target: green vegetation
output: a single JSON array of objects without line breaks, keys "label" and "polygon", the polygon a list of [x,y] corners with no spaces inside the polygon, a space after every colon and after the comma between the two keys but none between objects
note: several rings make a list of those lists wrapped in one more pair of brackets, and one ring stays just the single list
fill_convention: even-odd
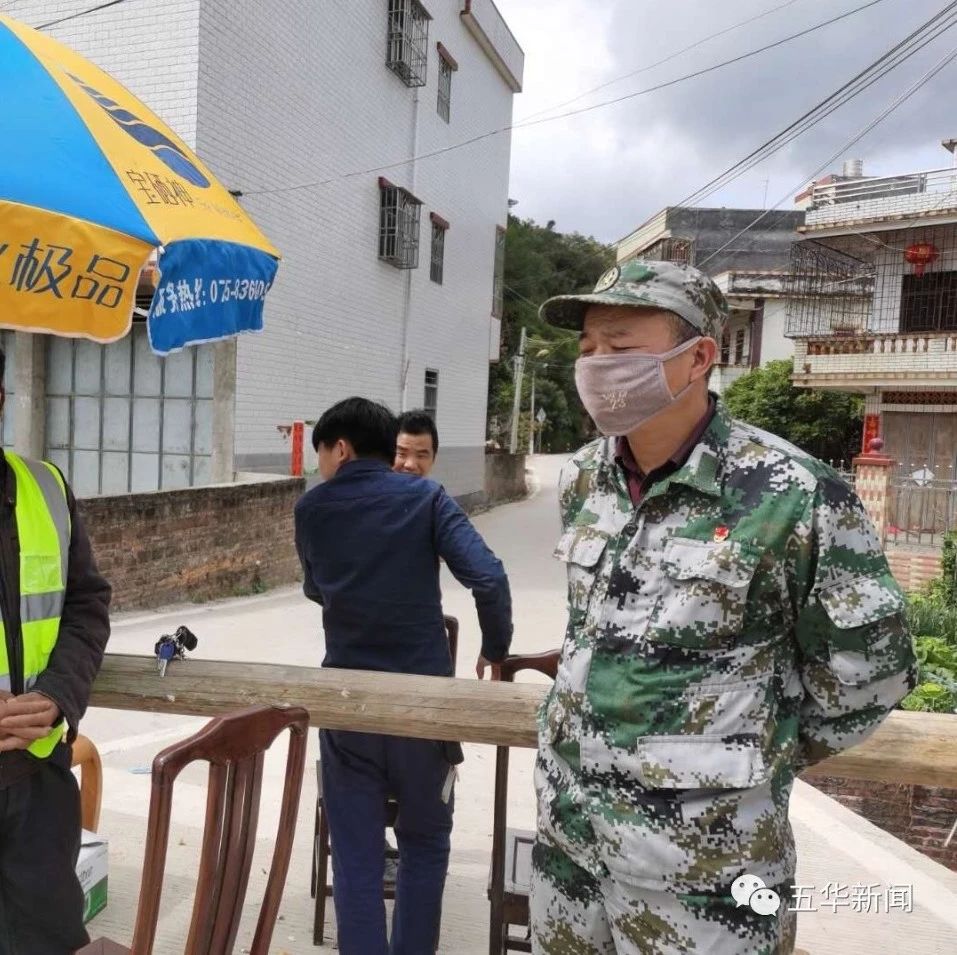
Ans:
[{"label": "green vegetation", "polygon": [[[951,533],[945,546],[943,576],[931,584],[926,594],[911,597],[908,606],[909,623],[915,636],[915,647],[919,668],[919,680],[917,688],[902,701],[900,709],[928,712],[957,713],[957,597],[954,586],[954,558],[957,551],[957,535]],[[951,572],[948,578],[948,563]]]},{"label": "green vegetation", "polygon": [[591,437],[590,423],[579,402],[574,382],[573,366],[578,353],[577,334],[551,327],[538,319],[538,306],[551,295],[590,291],[600,275],[614,264],[614,251],[591,237],[556,232],[552,221],[545,226],[510,216],[506,237],[504,305],[502,328],[502,359],[491,367],[488,397],[489,438],[508,446],[514,390],[512,356],[518,352],[521,329],[524,325],[528,334],[526,370],[522,391],[519,449],[527,449],[531,384],[534,370],[536,409],[543,408],[548,416],[539,435],[542,452],[557,452],[577,449]]},{"label": "green vegetation", "polygon": [[797,388],[792,384],[793,360],[773,361],[741,377],[730,386],[723,396],[727,407],[735,417],[784,438],[813,456],[825,461],[850,461],[859,451],[862,439],[863,397],[835,391],[819,391]]}]

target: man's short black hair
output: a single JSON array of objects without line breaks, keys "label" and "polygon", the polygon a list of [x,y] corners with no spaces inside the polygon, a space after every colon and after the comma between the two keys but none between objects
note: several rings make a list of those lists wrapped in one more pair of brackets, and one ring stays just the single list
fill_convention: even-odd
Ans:
[{"label": "man's short black hair", "polygon": [[391,465],[394,460],[396,447],[397,419],[385,405],[361,397],[350,397],[330,407],[321,417],[315,426],[312,437],[313,447],[318,451],[320,443],[328,448],[341,439],[348,441],[359,458],[378,458]]},{"label": "man's short black hair", "polygon": [[401,414],[398,419],[398,432],[413,435],[419,435],[430,434],[432,441],[433,455],[437,454],[439,447],[439,439],[437,429],[432,415],[424,409],[415,409]]}]

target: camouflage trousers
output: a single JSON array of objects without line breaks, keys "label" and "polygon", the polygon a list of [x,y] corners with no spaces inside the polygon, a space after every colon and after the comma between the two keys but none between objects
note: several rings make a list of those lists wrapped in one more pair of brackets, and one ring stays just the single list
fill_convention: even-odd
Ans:
[{"label": "camouflage trousers", "polygon": [[646,890],[609,877],[601,880],[577,865],[561,850],[539,840],[534,849],[530,911],[533,955],[763,955],[790,955],[794,949],[797,916],[783,904],[777,915],[761,916],[746,906],[737,907],[729,894],[683,895],[672,892]]}]

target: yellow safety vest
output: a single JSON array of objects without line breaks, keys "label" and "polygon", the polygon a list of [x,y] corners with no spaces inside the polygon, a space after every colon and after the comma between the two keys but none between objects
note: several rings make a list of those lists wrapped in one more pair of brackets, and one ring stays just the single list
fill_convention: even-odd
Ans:
[{"label": "yellow safety vest", "polygon": [[[19,540],[20,608],[22,643],[22,686],[24,693],[30,689],[47,666],[49,658],[58,638],[67,580],[71,523],[65,485],[58,471],[48,463],[28,460],[6,451],[5,458],[16,483],[15,517]],[[12,662],[9,658],[4,624],[0,619],[0,688],[10,692],[13,684]],[[28,751],[38,758],[46,758],[65,734],[65,722],[61,721],[48,735],[30,745]]]}]

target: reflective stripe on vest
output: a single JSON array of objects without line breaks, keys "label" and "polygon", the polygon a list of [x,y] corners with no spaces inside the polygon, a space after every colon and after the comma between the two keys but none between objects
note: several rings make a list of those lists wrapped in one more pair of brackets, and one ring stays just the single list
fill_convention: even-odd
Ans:
[{"label": "reflective stripe on vest", "polygon": [[[24,459],[5,451],[6,461],[16,481],[16,502],[15,515],[19,540],[20,597],[23,679],[24,691],[31,689],[47,665],[58,637],[67,581],[71,524],[65,487],[59,473],[49,464]],[[48,735],[30,745],[29,752],[40,758],[47,757],[64,735],[65,725],[62,720]],[[0,621],[0,689],[11,690],[12,682],[4,629]]]}]

